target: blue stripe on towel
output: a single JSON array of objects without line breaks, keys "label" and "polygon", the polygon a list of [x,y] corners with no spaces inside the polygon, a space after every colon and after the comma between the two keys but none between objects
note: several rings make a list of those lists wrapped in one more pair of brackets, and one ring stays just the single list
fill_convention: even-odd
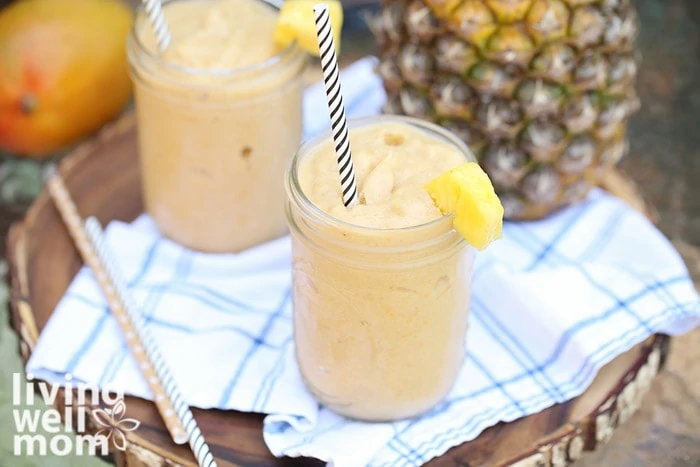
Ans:
[{"label": "blue stripe on towel", "polygon": [[[231,331],[236,332],[252,341],[257,341],[259,337],[242,330],[235,326],[218,326],[210,328],[198,328],[178,323],[173,323],[162,319],[146,316],[144,318],[147,323],[152,323],[156,326],[164,327],[174,331],[179,331],[188,334],[204,333],[225,332]],[[82,302],[97,309],[103,305],[79,295],[73,293],[69,293],[65,297]],[[263,346],[271,348],[280,348],[267,342],[260,342]],[[102,310],[105,316],[110,316],[110,311],[104,306]]]},{"label": "blue stripe on towel", "polygon": [[[581,367],[571,380],[560,386],[565,388],[579,385],[588,378],[592,377],[595,372],[595,366],[620,353],[624,349],[630,347],[635,342],[647,335],[639,328],[634,328],[623,333],[614,340],[604,344],[590,355],[595,356],[604,351],[603,355],[597,358],[589,358],[585,360]],[[667,320],[667,314],[671,311],[685,308],[697,302],[689,302],[684,304],[672,305],[662,310],[655,316],[648,321],[653,326],[657,326]],[[683,310],[681,314],[686,315],[689,310]]]},{"label": "blue stripe on towel", "polygon": [[[562,401],[564,396],[559,389],[544,372],[530,372],[527,365],[523,361],[517,354],[511,350],[511,346],[506,344],[505,340],[501,336],[505,336],[509,341],[516,346],[524,357],[529,360],[531,365],[537,365],[537,361],[532,356],[514,335],[508,331],[504,324],[499,321],[495,314],[490,311],[487,306],[474,295],[471,300],[475,306],[472,310],[473,316],[480,320],[483,326],[489,333],[527,373],[533,380],[537,384],[551,395],[553,400]],[[478,310],[481,310],[486,317],[497,326],[501,333],[496,332]],[[538,375],[545,379],[548,385],[543,385],[540,381]]]},{"label": "blue stripe on towel", "polygon": [[471,355],[468,357],[475,365],[492,383],[507,399],[520,410],[522,414],[525,414],[526,412],[516,398],[511,395],[504,386],[504,384],[495,378],[492,374],[482,362],[473,355]]},{"label": "blue stripe on towel", "polygon": [[[602,284],[594,280],[585,267],[564,255],[559,253],[554,248],[554,246],[551,242],[548,247],[550,254],[561,262],[577,270],[580,274],[584,276],[591,285],[615,301],[617,305],[633,319],[637,321],[640,325],[645,326],[648,331],[651,332],[644,320],[628,308],[627,304],[611,291]],[[531,245],[535,242],[541,243],[543,241],[526,229],[520,227],[519,232],[525,235],[518,236],[522,240],[528,240]],[[551,261],[553,258],[547,258]]]},{"label": "blue stripe on towel", "polygon": [[[152,321],[153,315],[164,295],[164,290],[155,290],[148,293],[147,298],[140,307],[147,326]],[[194,257],[191,252],[187,250],[183,250],[180,254],[173,273],[172,280],[184,280],[188,275],[192,265]],[[122,342],[121,346],[117,353],[112,357],[116,362],[112,367],[110,374],[106,378],[107,382],[112,382],[122,365],[128,353],[126,343]],[[141,280],[147,275],[152,264],[152,259],[155,255],[149,254],[145,265],[133,281],[127,286],[131,289],[137,280]],[[160,240],[157,240],[151,250],[155,250],[155,247],[160,244]],[[105,373],[103,372],[101,379],[105,377]]]},{"label": "blue stripe on towel", "polygon": [[[583,371],[590,371],[591,365],[605,360],[617,352],[620,346],[614,346],[616,340],[602,345],[592,356],[609,347],[613,347],[603,357],[596,359],[588,359],[570,381],[559,386],[560,389],[576,383],[581,377],[586,376]],[[518,382],[530,377],[530,374],[534,371],[544,371],[551,365],[557,362],[559,357],[560,351],[555,351],[547,360],[544,364],[519,374],[502,382],[503,386]],[[496,389],[496,385],[491,385],[478,391],[460,396],[453,397],[448,400],[446,404],[450,406],[466,400],[475,398]],[[681,282],[683,280],[687,280],[687,277],[678,277],[662,283],[658,286],[663,287],[671,283]],[[421,419],[416,419],[407,424],[403,429],[399,430],[398,437]],[[644,296],[643,291],[628,297],[628,301],[633,301]],[[662,319],[667,310],[663,310],[658,316],[651,320],[654,324]],[[539,394],[525,400],[524,406],[530,401],[534,399],[539,398],[546,394]],[[582,329],[595,322],[596,318],[584,323],[580,323]],[[627,332],[618,337],[618,341],[627,336],[638,328]],[[687,302],[684,306],[693,305],[697,305],[696,302]],[[573,330],[572,335],[578,330]]]},{"label": "blue stripe on towel", "polygon": [[253,342],[237,369],[233,376],[227,385],[218,403],[218,406],[225,407],[235,387],[247,364],[260,346],[260,342],[264,342],[276,319],[281,316],[288,301],[291,295],[291,287],[286,290],[286,291],[282,300],[274,314],[270,315],[259,335]]},{"label": "blue stripe on towel", "polygon": [[655,293],[661,302],[677,305],[678,303],[667,287],[663,287],[659,285],[659,279],[652,279],[650,283],[648,278],[642,274],[623,264],[617,264],[616,267],[617,267],[647,286],[655,286]]},{"label": "blue stripe on towel", "polygon": [[530,271],[534,269],[548,256],[550,252],[558,243],[584,216],[588,211],[587,209],[590,204],[590,199],[570,209],[572,210],[568,220],[565,225],[549,242],[545,242],[541,239],[535,236],[522,225],[518,225],[521,229],[526,231],[538,239],[538,241],[544,244],[544,246],[537,255],[530,265],[526,270]]},{"label": "blue stripe on towel", "polygon": [[[123,341],[121,344],[117,350],[113,353],[100,378],[100,385],[104,381],[111,382],[127,356],[126,345]],[[143,304],[143,309],[151,309],[155,304],[157,294],[149,294]],[[147,320],[147,316],[143,317]]]},{"label": "blue stripe on towel", "polygon": [[[570,340],[576,333],[621,311],[620,307],[616,305],[608,309],[603,313],[580,321],[564,332],[558,341],[552,356],[542,365],[538,368],[544,369],[556,361]],[[628,306],[636,301],[643,298],[657,288],[656,285],[642,287],[644,288],[621,301]],[[683,275],[666,280],[658,283],[658,287],[662,287],[688,280],[688,275]]]},{"label": "blue stripe on towel", "polygon": [[[69,362],[66,372],[73,372],[78,365],[83,356],[90,348],[94,342],[96,337],[101,331],[103,326],[106,321],[106,316],[102,315],[87,340],[73,357]],[[157,249],[160,244],[160,240],[156,240],[151,245],[148,250],[143,262],[139,270],[130,284],[141,279],[147,272],[150,268],[156,256]],[[103,305],[98,305],[102,308],[108,311],[108,309]],[[87,273],[92,274],[89,269]]]},{"label": "blue stripe on towel", "polygon": [[[320,430],[314,432],[305,436],[297,443],[291,445],[286,448],[289,451],[293,451],[303,446],[311,443],[322,436],[333,431],[342,425],[346,424],[346,420],[341,418],[341,419],[332,424],[332,425]],[[319,411],[321,408],[319,405]]]},{"label": "blue stripe on towel", "polygon": [[106,306],[102,306],[105,313],[100,316],[94,326],[87,338],[74,354],[71,358],[66,366],[65,373],[74,373],[75,369],[79,364],[82,357],[85,354],[95,341],[100,333],[103,326],[107,319],[108,308]]},{"label": "blue stripe on towel", "polygon": [[[275,364],[263,379],[259,390],[253,403],[253,410],[259,412],[263,412],[272,391],[277,380],[284,370],[286,355],[287,355],[286,351],[281,351]],[[291,334],[279,348],[284,349],[293,342]]]},{"label": "blue stripe on towel", "polygon": [[142,287],[149,290],[160,291],[166,291],[170,294],[191,298],[207,305],[207,308],[201,308],[205,311],[210,311],[227,313],[240,312],[262,313],[267,314],[275,310],[268,310],[247,304],[236,299],[217,292],[203,285],[199,284],[188,283],[184,281],[175,281],[167,283],[142,285]]},{"label": "blue stripe on towel", "polygon": [[133,286],[135,284],[140,283],[149,271],[157,256],[158,249],[162,244],[161,239],[157,238],[152,244],[149,248],[140,269],[134,277],[129,283],[129,286]]},{"label": "blue stripe on towel", "polygon": [[[484,414],[493,409],[491,408],[471,416],[469,421],[461,427],[449,432],[438,433],[429,441],[424,442],[411,449],[412,456],[416,457],[421,456],[427,456],[432,450],[441,448],[446,443],[451,443],[458,435],[465,436],[469,435],[474,426],[470,423],[475,419],[483,418]],[[580,390],[580,384],[587,379],[593,376],[594,366],[606,361],[624,349],[631,347],[639,339],[639,335],[634,335],[628,336],[629,333],[625,333],[603,347],[611,347],[607,352],[594,359],[588,359],[584,366],[589,366],[590,369],[584,379],[578,383]],[[583,368],[566,384],[570,385],[576,381],[581,379]],[[541,398],[541,395],[531,397],[522,402],[527,407],[531,407],[530,402],[537,398]],[[665,311],[659,315],[655,321],[663,322]],[[512,413],[513,406],[505,406],[500,409],[502,411],[510,408]],[[401,433],[392,438],[392,442],[397,441]],[[408,447],[406,442],[401,441],[401,444]],[[420,452],[426,444],[428,445],[424,451]],[[593,354],[599,354],[599,352],[602,348]],[[631,331],[641,331],[638,329]],[[440,443],[436,447],[435,443]]]},{"label": "blue stripe on towel", "polygon": [[[453,435],[456,433],[469,432],[486,420],[496,417],[503,417],[507,415],[515,416],[516,412],[514,406],[505,406],[498,409],[492,407],[484,410],[469,418],[462,426],[448,433]],[[432,443],[438,437],[446,433],[436,434],[431,440],[423,442],[414,447],[410,447],[408,443],[394,438],[390,441],[389,446],[396,450],[396,448],[392,446],[395,442],[399,442],[405,447],[410,450],[410,456],[402,456],[403,463],[395,465],[419,465],[424,461],[423,456],[426,455],[420,452],[424,445]],[[413,464],[408,463],[413,462]]]},{"label": "blue stripe on towel", "polygon": [[622,207],[618,207],[610,217],[606,225],[599,233],[596,237],[588,246],[582,255],[579,256],[578,260],[579,262],[595,260],[603,249],[608,245],[607,241],[611,238],[614,232],[626,217],[628,210]]},{"label": "blue stripe on towel", "polygon": [[[608,360],[622,351],[634,345],[641,337],[646,335],[641,328],[635,328],[622,334],[615,340],[604,344],[597,350],[591,354],[591,358],[586,359],[581,367],[571,380],[561,385],[560,388],[572,388],[563,391],[567,393],[573,392],[583,384],[587,379],[592,378],[596,368],[600,363]],[[462,396],[451,398],[448,402],[448,406],[471,399],[500,388],[496,383],[476,392]],[[549,400],[549,397],[541,393],[521,401],[522,407],[527,409]],[[528,378],[530,373],[526,372],[501,382],[502,387]],[[664,309],[651,320],[650,324],[654,325],[665,322],[668,309]],[[397,432],[394,438],[398,438],[405,434],[408,430],[420,420],[414,420]],[[546,364],[535,369],[542,370],[559,360],[552,355]],[[689,302],[681,306],[697,305],[697,302]],[[436,434],[433,441],[446,434]],[[423,443],[411,451],[418,451]],[[469,418],[477,417],[484,413],[481,412]],[[666,286],[668,281],[659,285]],[[566,394],[567,399],[572,394]],[[673,282],[678,282],[677,277]],[[674,305],[671,309],[676,308]]]}]

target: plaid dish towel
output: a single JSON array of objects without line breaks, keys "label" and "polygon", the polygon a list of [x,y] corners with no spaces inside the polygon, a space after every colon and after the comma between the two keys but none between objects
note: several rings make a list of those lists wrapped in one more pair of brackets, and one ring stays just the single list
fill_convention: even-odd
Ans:
[{"label": "plaid dish towel", "polygon": [[[408,466],[421,464],[454,446],[472,439],[489,426],[528,415],[580,395],[592,381],[598,369],[655,332],[682,334],[700,324],[700,301],[681,258],[659,231],[637,212],[615,198],[597,189],[582,203],[537,222],[505,223],[503,239],[477,255],[466,359],[457,382],[447,399],[426,415],[411,421],[372,424],[349,421],[318,406],[306,391],[294,359],[291,325],[290,281],[290,241],[285,237],[234,255],[209,255],[192,252],[160,236],[151,220],[145,215],[130,224],[111,222],[106,235],[149,326],[186,399],[192,406],[265,413],[264,440],[276,456],[313,456],[343,467],[370,465]],[[61,384],[68,372],[76,379],[144,398],[151,397],[89,270],[80,270],[43,331],[26,369],[37,377]],[[349,116],[378,114],[384,98],[379,80],[372,74],[373,59],[364,59],[344,72],[343,81]],[[323,89],[320,85],[308,91],[305,104],[307,137],[328,127]]]}]

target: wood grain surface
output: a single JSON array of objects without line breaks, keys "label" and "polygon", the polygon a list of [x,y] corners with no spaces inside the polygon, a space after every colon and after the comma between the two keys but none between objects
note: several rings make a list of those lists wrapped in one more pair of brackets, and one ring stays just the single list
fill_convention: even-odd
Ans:
[{"label": "wood grain surface", "polygon": [[[440,458],[433,460],[430,465],[470,465],[564,466],[579,458],[585,450],[594,450],[608,441],[613,433],[638,407],[667,355],[670,338],[660,335],[653,337],[620,357],[603,369],[587,392],[581,397],[508,424],[500,424],[487,430],[478,439],[452,449]],[[42,193],[28,213],[24,222],[13,227],[10,233],[8,247],[12,285],[12,325],[20,337],[22,357],[26,360],[58,301],[83,263],[46,191]],[[105,129],[94,139],[82,146],[62,162],[60,171],[83,217],[94,215],[104,224],[114,219],[130,221],[142,212],[137,159],[135,122],[131,114]],[[220,465],[313,465],[320,464],[312,459],[277,459],[271,456],[262,439],[262,416],[228,411],[194,409],[194,414]],[[187,448],[173,444],[153,403],[138,398],[127,398],[127,416],[142,421],[139,430],[128,434],[129,446],[126,452],[114,452],[114,459],[119,466],[193,465],[194,459]],[[634,188],[612,173],[606,187],[643,210]]]}]

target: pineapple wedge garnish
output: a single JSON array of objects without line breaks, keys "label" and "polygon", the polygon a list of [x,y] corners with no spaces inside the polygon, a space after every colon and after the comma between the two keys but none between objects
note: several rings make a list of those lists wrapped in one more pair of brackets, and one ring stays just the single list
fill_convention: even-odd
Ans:
[{"label": "pineapple wedge garnish", "polygon": [[274,36],[275,44],[281,49],[285,48],[295,41],[305,51],[315,56],[319,56],[319,49],[313,7],[320,3],[327,5],[332,29],[336,53],[340,54],[340,36],[343,23],[343,10],[340,0],[286,0],[282,5],[277,20]]},{"label": "pineapple wedge garnish", "polygon": [[493,241],[501,238],[504,210],[500,201],[488,176],[478,164],[473,162],[467,162],[439,176],[426,185],[426,189],[436,205],[443,214],[454,214],[453,224],[456,230],[473,246],[479,250],[483,250]]}]

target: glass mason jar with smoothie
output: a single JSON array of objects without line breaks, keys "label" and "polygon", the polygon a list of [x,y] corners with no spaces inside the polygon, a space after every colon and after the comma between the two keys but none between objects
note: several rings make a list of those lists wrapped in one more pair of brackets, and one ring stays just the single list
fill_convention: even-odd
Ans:
[{"label": "glass mason jar with smoothie", "polygon": [[284,211],[284,170],[301,141],[303,75],[308,55],[295,43],[281,49],[273,40],[279,10],[262,0],[172,0],[164,3],[164,12],[172,39],[168,48],[160,54],[151,28],[143,9],[138,15],[128,42],[130,72],[134,83],[143,196],[146,209],[164,235],[185,246],[204,252],[236,252],[287,233]]},{"label": "glass mason jar with smoothie", "polygon": [[297,362],[308,389],[325,406],[342,415],[369,421],[386,421],[410,417],[425,412],[445,397],[454,383],[464,358],[474,251],[499,236],[503,210],[486,175],[481,171],[466,146],[454,135],[434,124],[406,117],[384,116],[350,122],[351,149],[360,202],[349,209],[343,203],[335,152],[330,132],[308,142],[294,156],[287,175],[287,215],[292,237],[293,307],[293,328]]}]

